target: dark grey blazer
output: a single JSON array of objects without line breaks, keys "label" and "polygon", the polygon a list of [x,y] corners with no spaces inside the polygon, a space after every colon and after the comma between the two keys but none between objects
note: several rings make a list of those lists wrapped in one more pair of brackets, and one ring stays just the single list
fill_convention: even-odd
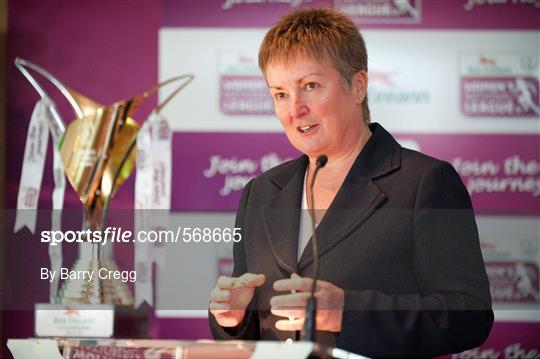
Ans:
[{"label": "dark grey blazer", "polygon": [[[371,124],[372,136],[356,160],[330,207],[317,228],[320,256],[320,278],[345,289],[345,309],[340,333],[317,332],[317,342],[368,356],[430,356],[462,351],[485,342],[493,323],[489,285],[480,249],[478,235],[470,198],[456,171],[447,163],[401,147],[381,125]],[[283,340],[296,334],[276,330],[274,324],[279,318],[269,313],[269,301],[272,296],[282,294],[274,291],[272,285],[276,280],[289,277],[294,272],[310,278],[313,271],[313,260],[310,242],[297,263],[297,252],[300,212],[304,175],[308,160],[303,156],[272,169],[251,181],[244,190],[237,214],[236,227],[242,227],[243,240],[234,246],[234,277],[246,272],[266,274],[266,283],[258,289],[244,320],[237,328],[222,328],[210,317],[211,331],[216,339]]]}]

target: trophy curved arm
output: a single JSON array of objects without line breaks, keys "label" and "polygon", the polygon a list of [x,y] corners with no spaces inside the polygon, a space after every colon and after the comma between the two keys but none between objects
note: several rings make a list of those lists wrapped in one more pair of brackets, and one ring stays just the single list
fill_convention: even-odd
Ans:
[{"label": "trophy curved arm", "polygon": [[[129,117],[129,111],[133,111],[141,102],[147,99],[157,91],[160,87],[182,80],[186,80],[176,88],[165,100],[158,104],[154,110],[155,113],[159,113],[168,103],[173,98],[194,79],[194,75],[190,74],[186,74],[177,76],[162,82],[154,86],[145,92],[128,101],[126,112],[123,117]],[[133,138],[128,147],[114,173],[111,180],[111,185],[110,194],[114,193],[117,185],[117,181],[123,168],[130,156],[136,145],[136,138]],[[109,211],[112,196],[105,196],[100,221],[102,228],[104,225]]]},{"label": "trophy curved arm", "polygon": [[187,74],[183,75],[180,75],[167,80],[156,85],[141,95],[146,98],[150,96],[160,88],[171,83],[181,80],[186,80],[171,93],[167,98],[157,105],[155,112],[159,113],[169,102],[173,98],[196,77],[192,74]]},{"label": "trophy curved arm", "polygon": [[[40,86],[37,80],[28,72],[27,68],[31,69],[41,75],[56,87],[68,101],[79,119],[83,117],[83,112],[67,88],[51,74],[39,66],[23,59],[17,57],[14,62],[15,65],[18,69],[27,79],[42,98],[48,98],[48,96],[44,89]],[[61,126],[65,131],[65,126],[58,113],[53,113],[56,121],[61,121]]]}]

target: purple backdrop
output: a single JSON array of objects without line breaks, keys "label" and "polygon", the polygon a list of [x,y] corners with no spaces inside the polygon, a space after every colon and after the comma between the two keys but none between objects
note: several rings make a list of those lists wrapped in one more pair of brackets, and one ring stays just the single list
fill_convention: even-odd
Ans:
[{"label": "purple backdrop", "polygon": [[267,3],[273,1],[219,0],[217,1],[164,1],[162,8],[161,25],[169,27],[269,27],[285,12],[291,9],[302,7],[333,6],[351,15],[362,28],[432,29],[540,29],[540,8],[531,0],[486,1],[482,0],[409,0],[410,8],[399,9],[392,0],[296,0]]},{"label": "purple backdrop", "polygon": [[[36,63],[49,71],[68,86],[103,104],[108,104],[137,95],[157,82],[157,34],[159,26],[159,3],[150,1],[131,2],[121,1],[76,1],[64,0],[44,1],[10,0],[8,4],[7,95],[6,208],[11,209],[16,207],[18,184],[21,171],[21,162],[29,119],[38,95],[12,64],[17,56]],[[38,298],[42,301],[48,301],[48,289],[46,283],[38,286],[30,286],[30,278],[34,277],[39,264],[48,263],[46,246],[40,251],[35,250],[36,237],[25,230],[13,235],[13,211],[4,211],[6,227],[4,233],[5,268],[1,270],[4,277],[4,294],[16,293],[17,297]],[[2,358],[8,354],[4,338],[33,336],[33,312],[29,310],[4,311],[2,350]],[[52,178],[52,158],[50,149],[38,208],[51,208]],[[132,208],[133,177],[119,192],[113,204],[115,208]],[[133,267],[133,250],[124,246],[124,251],[115,253],[120,266],[126,268]],[[55,92],[53,97],[66,121],[72,120],[74,114]],[[82,206],[71,189],[67,188],[65,207],[78,209]],[[155,99],[142,106],[136,118],[140,120],[147,115]],[[66,261],[73,260],[74,250],[64,253]],[[37,230],[47,224],[38,222]]]},{"label": "purple backdrop", "polygon": [[[77,1],[61,0],[47,1],[9,0],[8,9],[7,136],[6,209],[15,209],[22,155],[28,123],[37,94],[11,64],[17,55],[38,64],[52,72],[64,83],[97,101],[106,104],[138,94],[157,82],[157,37],[160,26],[221,27],[267,27],[292,6],[285,4],[248,4],[243,1]],[[365,15],[371,11],[378,11],[372,0],[363,0],[358,7],[345,9],[356,14],[355,18],[365,28],[436,29],[540,29],[540,9],[532,3],[509,1],[504,4],[473,5],[484,1],[411,1],[412,9],[401,11],[387,1],[380,17]],[[47,300],[47,288],[45,284],[36,287],[27,285],[39,263],[48,263],[46,250],[35,251],[30,241],[36,239],[27,232],[12,235],[13,211],[5,211],[7,226],[4,230],[5,266],[11,270],[2,269],[6,292]],[[209,146],[202,149],[193,142],[197,135],[185,140],[184,134],[175,134],[175,161],[190,153],[206,162],[187,161],[184,170],[201,171],[208,167],[208,155],[216,154],[231,157],[248,149],[260,170],[265,156],[267,162],[275,161],[275,157],[266,157],[273,151],[280,160],[295,154],[282,135],[245,135],[242,151],[235,139],[220,138],[219,149]],[[474,148],[479,160],[501,161],[511,154],[505,147],[514,148],[523,159],[538,158],[538,136],[522,136],[523,141],[505,137],[488,136],[474,138],[481,145]],[[538,323],[497,323],[488,341],[483,347],[501,351],[517,342],[528,351],[538,347]],[[151,336],[157,338],[181,338],[192,339],[209,337],[206,319],[152,319]],[[472,144],[466,136],[438,138],[426,135],[406,135],[408,139],[417,140],[424,151],[446,159],[451,155],[469,155],[465,147]],[[3,333],[7,337],[27,337],[33,335],[33,312],[27,311],[4,311]],[[501,204],[516,213],[538,214],[538,201],[523,194],[523,202],[509,201],[504,197],[491,200],[478,193],[477,208]],[[114,208],[132,208],[133,178],[124,185],[113,204]],[[51,208],[52,175],[46,171],[39,208]],[[174,207],[179,210],[192,200],[186,190],[173,192]],[[121,267],[132,267],[132,251],[128,249],[116,255]],[[66,208],[80,208],[79,200],[68,189],[65,204]],[[234,193],[213,210],[233,209],[236,201]],[[348,6],[346,1],[313,0],[308,6],[334,3],[340,6]],[[135,117],[140,121],[156,101],[152,100],[141,108]],[[209,177],[208,183],[219,191],[222,177]],[[65,104],[59,107],[67,120],[73,116]],[[187,179],[188,174],[175,172],[175,181]],[[237,186],[244,178],[233,178],[230,186]],[[199,202],[206,210],[211,205],[208,199]],[[440,146],[439,140],[450,141],[454,146]],[[250,168],[254,163],[242,163],[239,168]],[[255,143],[250,151],[247,143],[253,139]],[[45,168],[51,169],[50,156]],[[216,138],[206,144],[218,144]],[[272,150],[264,147],[272,141]],[[443,152],[430,152],[437,147]],[[42,222],[37,227],[44,227],[48,223]],[[196,182],[197,187],[206,182]]]},{"label": "purple backdrop", "polygon": [[[540,193],[540,176],[539,135],[473,134],[419,134],[413,133],[407,134],[399,133],[393,135],[404,144],[434,157],[450,162],[457,170],[470,193],[476,213],[483,214],[540,215],[539,197]],[[176,133],[174,137],[174,161],[183,165],[174,167],[173,182],[183,191],[174,191],[172,199],[173,209],[179,211],[202,210],[223,210],[234,211],[240,198],[241,189],[248,180],[274,165],[287,159],[296,157],[300,154],[289,144],[284,134],[278,133]]]}]

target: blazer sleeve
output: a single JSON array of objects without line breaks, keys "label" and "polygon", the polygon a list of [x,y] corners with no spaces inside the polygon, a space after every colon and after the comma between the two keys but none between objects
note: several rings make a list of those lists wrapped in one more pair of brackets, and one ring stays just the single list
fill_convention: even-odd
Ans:
[{"label": "blazer sleeve", "polygon": [[[215,339],[222,340],[240,339],[247,340],[255,340],[259,339],[258,320],[257,312],[252,308],[256,308],[254,299],[246,311],[243,321],[237,327],[223,327],[219,325],[215,319],[214,315],[209,312],[209,323],[212,335]],[[235,228],[240,228],[240,232],[242,236],[242,240],[234,243],[233,249],[234,267],[232,276],[237,277],[247,272],[247,267],[244,243],[245,239],[244,234],[244,222],[252,180],[245,187],[242,194],[239,207],[236,215]]]},{"label": "blazer sleeve", "polygon": [[359,291],[345,290],[345,305],[342,322],[342,330],[338,337],[337,346],[347,350],[373,356],[393,357],[432,356],[458,352],[481,345],[489,335],[493,322],[493,314],[488,280],[479,244],[478,234],[471,201],[466,189],[454,168],[446,162],[439,161],[425,172],[421,179],[417,192],[414,211],[413,265],[420,293],[404,295],[390,295],[374,290]]}]

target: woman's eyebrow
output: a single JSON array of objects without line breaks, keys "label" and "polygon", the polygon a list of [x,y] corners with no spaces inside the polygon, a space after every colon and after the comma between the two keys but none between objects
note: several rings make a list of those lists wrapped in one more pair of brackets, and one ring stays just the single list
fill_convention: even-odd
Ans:
[{"label": "woman's eyebrow", "polygon": [[[306,77],[313,76],[323,76],[319,73],[315,72],[314,73],[310,73],[303,76],[294,82],[298,83],[301,83]],[[275,86],[271,85],[268,84],[268,88],[279,90],[282,90],[283,88],[279,86]]]}]

